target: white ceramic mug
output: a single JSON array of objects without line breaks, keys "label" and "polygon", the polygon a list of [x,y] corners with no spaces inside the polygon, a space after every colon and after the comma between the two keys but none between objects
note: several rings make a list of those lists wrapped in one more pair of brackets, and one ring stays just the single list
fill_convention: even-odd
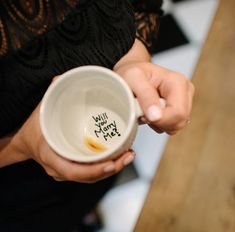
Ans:
[{"label": "white ceramic mug", "polygon": [[122,78],[117,74],[109,69],[97,66],[82,66],[69,71],[60,76],[60,78],[51,84],[44,96],[42,102],[40,109],[40,123],[43,135],[50,146],[54,151],[63,157],[70,160],[86,163],[115,158],[130,148],[136,135],[138,124],[138,119],[143,113],[131,90]]}]

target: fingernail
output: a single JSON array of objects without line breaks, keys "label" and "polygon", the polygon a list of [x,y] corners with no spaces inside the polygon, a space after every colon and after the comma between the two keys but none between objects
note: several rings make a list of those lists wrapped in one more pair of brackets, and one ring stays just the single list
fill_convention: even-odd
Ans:
[{"label": "fingernail", "polygon": [[160,119],[162,117],[162,113],[161,109],[157,106],[155,105],[153,105],[149,107],[147,111],[147,118],[151,121],[156,121]]},{"label": "fingernail", "polygon": [[124,159],[123,164],[126,166],[130,164],[134,159],[134,155],[132,154],[130,155]]},{"label": "fingernail", "polygon": [[105,174],[106,173],[111,172],[115,170],[115,165],[114,164],[111,164],[107,165],[104,169]]}]

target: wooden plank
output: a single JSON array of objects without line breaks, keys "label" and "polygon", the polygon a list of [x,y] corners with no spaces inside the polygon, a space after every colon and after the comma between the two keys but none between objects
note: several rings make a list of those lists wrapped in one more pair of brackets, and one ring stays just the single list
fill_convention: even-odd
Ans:
[{"label": "wooden plank", "polygon": [[192,123],[184,130],[170,139],[167,145],[144,206],[136,226],[135,232],[228,232],[235,232],[235,0],[221,0],[208,37],[200,57],[193,79],[196,89],[196,93],[192,115]]}]

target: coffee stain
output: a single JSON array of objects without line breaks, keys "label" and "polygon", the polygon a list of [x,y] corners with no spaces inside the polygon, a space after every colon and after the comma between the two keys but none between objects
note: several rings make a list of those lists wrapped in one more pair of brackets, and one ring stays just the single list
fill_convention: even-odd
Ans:
[{"label": "coffee stain", "polygon": [[91,150],[98,153],[105,151],[107,149],[103,144],[99,143],[90,137],[85,137],[84,142],[87,147]]}]

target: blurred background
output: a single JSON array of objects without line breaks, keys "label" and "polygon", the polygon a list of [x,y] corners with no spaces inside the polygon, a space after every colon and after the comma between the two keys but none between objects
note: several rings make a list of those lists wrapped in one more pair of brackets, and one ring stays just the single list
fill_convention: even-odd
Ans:
[{"label": "blurred background", "polygon": [[[159,135],[154,132],[147,126],[144,125],[139,127],[137,137],[134,143],[133,148],[137,154],[134,164],[126,168],[120,175],[116,184],[106,195],[99,205],[98,210],[102,220],[102,225],[98,226],[94,231],[101,232],[129,232],[133,231],[135,225],[145,200],[152,179],[156,171],[163,152],[168,139],[166,134]],[[183,73],[187,78],[191,79],[200,54],[200,52],[206,38],[218,4],[218,0],[164,0],[163,9],[165,14],[161,21],[160,32],[159,30],[158,40],[153,42],[152,53],[152,62],[168,68]]]}]

